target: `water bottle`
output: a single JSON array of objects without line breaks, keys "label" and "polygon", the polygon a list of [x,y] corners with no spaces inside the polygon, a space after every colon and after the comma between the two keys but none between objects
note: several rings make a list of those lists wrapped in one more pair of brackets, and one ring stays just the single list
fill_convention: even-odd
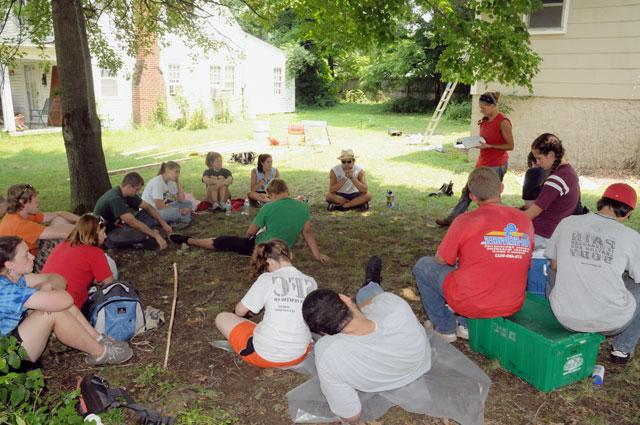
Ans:
[{"label": "water bottle", "polygon": [[593,371],[592,376],[592,381],[594,385],[598,385],[599,386],[603,384],[603,380],[605,372],[605,369],[603,365],[597,364],[596,364]]},{"label": "water bottle", "polygon": [[230,217],[232,208],[230,199],[228,199],[225,204],[225,215]]},{"label": "water bottle", "polygon": [[389,190],[387,193],[386,199],[386,203],[388,208],[394,208],[395,206],[395,196],[392,191]]},{"label": "water bottle", "polygon": [[245,198],[241,214],[244,215],[249,215],[250,201],[248,198]]}]

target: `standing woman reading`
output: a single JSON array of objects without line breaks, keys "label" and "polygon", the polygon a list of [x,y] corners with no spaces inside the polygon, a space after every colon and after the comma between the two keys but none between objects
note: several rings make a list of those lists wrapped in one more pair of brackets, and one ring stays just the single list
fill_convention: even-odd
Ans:
[{"label": "standing woman reading", "polygon": [[[484,166],[489,167],[494,170],[502,181],[505,174],[508,168],[508,151],[514,150],[514,142],[511,122],[504,114],[499,111],[498,104],[500,96],[500,92],[486,92],[480,96],[479,105],[483,118],[478,121],[479,129],[479,134],[486,142],[479,146],[480,154],[476,164],[476,168]],[[457,204],[446,218],[437,219],[436,223],[441,226],[445,227],[450,225],[457,216],[465,212],[468,208],[471,202],[468,188],[465,184],[460,198]]]}]

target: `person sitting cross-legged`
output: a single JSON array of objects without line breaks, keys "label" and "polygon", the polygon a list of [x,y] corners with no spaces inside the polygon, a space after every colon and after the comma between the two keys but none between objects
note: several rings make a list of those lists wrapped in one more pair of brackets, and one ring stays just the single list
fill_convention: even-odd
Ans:
[{"label": "person sitting cross-legged", "polygon": [[[281,367],[296,365],[304,360],[311,348],[311,334],[302,317],[302,302],[308,293],[318,288],[315,279],[302,273],[292,265],[292,255],[286,244],[282,241],[274,239],[268,242],[258,244],[252,256],[251,267],[253,276],[258,278],[235,308],[234,313],[224,312],[217,315],[215,322],[218,329],[229,341],[234,351],[249,363],[262,368]],[[249,312],[257,314],[264,308],[265,312],[263,320],[258,324],[244,318]]]},{"label": "person sitting cross-legged", "polygon": [[256,243],[266,242],[274,238],[283,240],[291,250],[301,234],[305,240],[314,258],[325,264],[330,258],[320,252],[311,228],[309,208],[307,204],[289,197],[289,190],[285,180],[274,178],[267,187],[267,194],[272,201],[262,207],[247,230],[245,237],[230,236],[226,235],[210,238],[199,239],[184,235],[174,234],[169,236],[170,240],[179,245],[184,243],[189,245],[217,251],[231,251],[247,256],[252,254]]},{"label": "person sitting cross-legged", "polygon": [[343,150],[338,158],[342,162],[332,168],[329,175],[329,191],[326,195],[326,199],[329,211],[344,211],[349,209],[358,208],[362,210],[367,210],[372,197],[371,193],[368,190],[364,169],[355,163],[356,157],[351,149]]},{"label": "person sitting cross-legged", "polygon": [[547,244],[545,254],[552,262],[551,267],[556,270],[555,282],[549,296],[551,308],[559,322],[568,329],[579,332],[598,332],[608,335],[615,335],[611,343],[610,359],[613,363],[626,364],[633,355],[640,337],[640,234],[623,224],[631,215],[637,205],[637,194],[631,186],[623,183],[614,183],[607,188],[597,204],[597,212],[564,218],[558,225]]},{"label": "person sitting cross-legged", "polygon": [[37,190],[31,184],[18,184],[10,187],[8,191],[5,203],[6,213],[0,222],[0,236],[16,236],[22,238],[27,244],[31,253],[35,256],[35,271],[39,273],[51,251],[63,240],[68,237],[79,217],[72,213],[64,211],[50,212],[40,212],[40,198]]},{"label": "person sitting cross-legged", "polygon": [[368,261],[365,282],[358,292],[354,303],[348,296],[326,289],[318,289],[307,295],[302,306],[303,316],[311,331],[323,335],[315,344],[315,361],[321,388],[333,413],[350,423],[358,422],[362,409],[357,391],[376,392],[396,389],[410,384],[431,369],[431,350],[427,336],[408,303],[398,296],[383,290],[380,284],[381,259],[375,256]]},{"label": "person sitting cross-legged", "polygon": [[[466,318],[487,318],[508,316],[518,311],[524,302],[528,270],[530,266],[534,237],[532,222],[525,213],[515,208],[501,204],[502,184],[497,173],[488,167],[478,167],[470,175],[467,183],[470,199],[479,206],[476,210],[459,215],[453,222],[437,250],[435,257],[422,257],[414,266],[413,271],[422,300],[423,307],[429,318],[424,326],[435,328],[436,333],[447,341],[454,342],[457,337],[468,339]],[[453,311],[459,315],[459,323]]]},{"label": "person sitting cross-legged", "polygon": [[111,189],[103,194],[98,200],[93,212],[105,220],[107,236],[105,246],[110,249],[141,247],[147,249],[164,249],[168,244],[157,229],[161,227],[168,236],[172,233],[172,229],[155,208],[140,198],[139,194],[144,182],[143,178],[136,172],[132,172],[125,175],[120,186]]},{"label": "person sitting cross-legged", "polygon": [[119,364],[132,358],[133,352],[128,344],[97,333],[74,304],[73,299],[69,293],[65,291],[66,282],[61,276],[54,274],[33,274],[34,256],[29,252],[27,244],[19,237],[0,237],[0,336],[14,336],[26,351],[29,361],[36,362],[46,347],[51,333],[55,334],[59,341],[68,346],[86,353],[86,362],[91,365]]}]

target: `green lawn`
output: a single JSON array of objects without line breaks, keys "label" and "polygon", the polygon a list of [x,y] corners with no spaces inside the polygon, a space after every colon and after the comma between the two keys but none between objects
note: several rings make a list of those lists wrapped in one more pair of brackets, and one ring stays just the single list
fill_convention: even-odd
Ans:
[{"label": "green lawn", "polygon": [[[381,105],[342,104],[332,108],[303,110],[298,113],[261,117],[270,121],[273,136],[282,140],[286,123],[300,119],[328,120],[333,145],[316,147],[265,147],[293,193],[309,196],[314,231],[321,251],[332,258],[327,266],[315,261],[301,241],[294,248],[296,267],[317,280],[318,284],[353,296],[362,281],[362,267],[369,255],[378,254],[384,259],[383,286],[407,300],[421,321],[425,319],[411,269],[419,257],[433,254],[445,231],[434,225],[433,219],[446,213],[454,204],[473,164],[460,152],[449,145],[458,137],[469,134],[469,124],[443,121],[438,131],[444,133],[446,153],[428,152],[407,143],[404,137],[389,137],[385,131],[391,126],[407,133],[423,132],[431,115],[400,115],[383,113]],[[208,341],[222,338],[212,325],[216,314],[233,309],[253,281],[247,275],[248,260],[237,255],[171,247],[159,253],[125,250],[112,253],[124,278],[134,282],[144,301],[169,313],[172,290],[171,264],[177,263],[180,270],[180,289],[169,371],[162,371],[166,326],[134,338],[134,358],[124,366],[101,368],[98,372],[116,386],[126,386],[140,403],[180,415],[180,424],[288,424],[286,393],[306,379],[290,371],[262,370],[246,365],[234,355],[210,348]],[[640,362],[636,358],[627,368],[606,365],[605,388],[595,387],[587,380],[550,393],[541,393],[492,362],[469,350],[467,343],[454,343],[493,379],[486,407],[486,422],[492,424],[551,423],[631,424],[640,422],[640,410],[636,395],[640,389]],[[31,137],[0,137],[0,191],[17,182],[30,182],[40,190],[45,211],[68,207],[68,173],[61,135]],[[149,154],[216,141],[243,141],[252,137],[252,121],[238,121],[201,131],[146,129],[124,132],[105,132],[103,142],[109,170],[159,162]],[[368,212],[327,213],[324,199],[330,167],[336,164],[341,149],[352,148],[366,171],[374,199]],[[50,390],[57,393],[75,388],[75,377],[88,372],[79,353],[52,343],[42,359]],[[187,233],[200,237],[243,233],[257,210],[252,209],[250,217],[209,213],[196,217]],[[204,156],[195,156],[183,165],[182,180],[187,189],[202,196],[200,177],[204,167]],[[380,421],[386,425],[417,424],[441,424],[439,420],[392,409]],[[236,178],[231,188],[234,197],[243,197],[249,187],[250,166],[227,164]],[[511,171],[505,177],[505,201],[513,205],[520,205],[519,173]],[[595,186],[583,191],[585,202],[592,210],[606,180],[591,179]],[[451,179],[457,196],[451,198],[426,196]],[[395,209],[385,208],[385,191],[394,190],[399,206]],[[597,362],[603,363],[608,350],[603,343]],[[146,168],[141,174],[149,180],[157,171]],[[131,155],[125,153],[156,145],[155,149]],[[108,423],[121,424],[124,420],[116,414]],[[640,228],[638,216],[629,224],[636,229]],[[183,153],[164,159],[177,159],[189,156]],[[117,185],[122,176],[115,176],[111,182]]]}]

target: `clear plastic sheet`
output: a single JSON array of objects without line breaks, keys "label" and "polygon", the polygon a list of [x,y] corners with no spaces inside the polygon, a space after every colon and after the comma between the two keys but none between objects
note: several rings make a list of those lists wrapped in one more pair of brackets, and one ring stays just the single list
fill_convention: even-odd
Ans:
[{"label": "clear plastic sheet", "polygon": [[[413,383],[395,390],[373,393],[359,392],[362,408],[362,421],[372,421],[378,419],[392,406],[397,405],[410,412],[453,419],[463,425],[484,425],[484,407],[491,383],[489,377],[474,363],[456,348],[434,335],[432,331],[426,331],[430,339],[432,354],[432,369]],[[295,371],[311,375],[311,379],[287,393],[290,418],[297,423],[337,422],[341,420],[333,414],[321,391],[318,377],[315,369],[313,355],[310,355]]]}]

